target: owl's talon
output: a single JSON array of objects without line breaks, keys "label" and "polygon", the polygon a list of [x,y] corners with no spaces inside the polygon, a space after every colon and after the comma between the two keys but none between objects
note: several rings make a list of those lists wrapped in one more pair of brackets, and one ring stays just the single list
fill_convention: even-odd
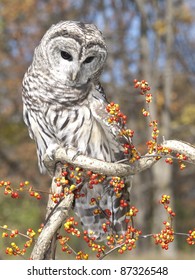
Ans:
[{"label": "owl's talon", "polygon": [[50,144],[47,149],[46,152],[47,156],[52,160],[54,160],[55,157],[54,156],[55,152],[59,146],[58,144],[54,143],[55,144]]},{"label": "owl's talon", "polygon": [[[79,149],[75,149],[78,151],[76,151],[74,156],[73,156],[71,160],[74,161],[78,156],[82,154],[82,153]],[[67,145],[63,148],[65,148],[67,154],[68,149],[72,148],[72,149],[76,150],[74,149],[76,148],[70,145]]]},{"label": "owl's talon", "polygon": [[79,149],[73,157],[72,156],[72,161],[74,161],[78,156],[82,154],[82,153]]}]

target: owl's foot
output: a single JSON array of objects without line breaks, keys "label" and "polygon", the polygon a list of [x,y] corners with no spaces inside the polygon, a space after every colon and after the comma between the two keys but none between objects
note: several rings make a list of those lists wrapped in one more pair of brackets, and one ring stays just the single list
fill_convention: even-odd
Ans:
[{"label": "owl's foot", "polygon": [[74,155],[71,159],[73,162],[79,155],[83,154],[82,151],[77,148],[74,148],[76,147],[69,145],[67,145],[64,147],[67,153],[69,148],[70,149],[73,148],[71,149],[75,150],[75,154]]},{"label": "owl's foot", "polygon": [[48,147],[46,151],[46,153],[51,160],[54,160],[55,151],[60,147],[59,144],[55,143],[52,144],[51,143]]}]

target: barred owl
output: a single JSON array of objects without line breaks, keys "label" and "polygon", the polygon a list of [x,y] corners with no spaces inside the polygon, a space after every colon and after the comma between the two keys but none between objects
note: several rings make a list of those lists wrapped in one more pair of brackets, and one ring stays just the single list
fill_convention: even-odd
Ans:
[{"label": "barred owl", "polygon": [[[114,126],[108,124],[105,119],[106,113],[105,109],[107,105],[106,97],[99,82],[99,78],[106,60],[107,54],[107,50],[105,42],[100,31],[92,24],[88,24],[72,21],[64,21],[52,26],[45,34],[35,50],[33,60],[31,65],[25,74],[23,81],[23,88],[22,92],[23,102],[23,113],[24,121],[28,127],[30,137],[35,140],[37,149],[38,161],[41,173],[45,171],[43,160],[45,153],[51,154],[56,146],[67,147],[69,146],[74,147],[81,153],[90,157],[109,162],[115,162],[125,158],[123,151],[123,145],[127,140],[123,137],[118,137],[117,133],[120,129],[120,123]],[[95,185],[93,189],[89,189],[89,183],[85,182],[81,187],[82,196],[75,198],[74,205],[74,211],[80,218],[83,229],[88,231],[97,240],[104,240],[107,234],[123,234],[126,230],[127,225],[125,221],[125,214],[128,208],[119,206],[122,198],[128,201],[129,198],[127,181],[120,198],[116,196],[112,188],[109,184],[110,177],[103,181],[105,182]],[[97,206],[90,203],[92,198],[98,199],[98,206],[100,210],[95,216],[94,211]],[[106,233],[101,226],[109,220],[110,222],[110,229]],[[110,210],[109,217],[106,210]]]}]

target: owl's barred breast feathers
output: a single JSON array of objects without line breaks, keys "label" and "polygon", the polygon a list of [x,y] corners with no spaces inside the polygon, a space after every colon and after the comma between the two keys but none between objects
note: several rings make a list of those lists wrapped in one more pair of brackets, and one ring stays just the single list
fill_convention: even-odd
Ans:
[{"label": "owl's barred breast feathers", "polygon": [[[25,75],[23,81],[23,100],[24,106],[23,110],[24,120],[29,130],[29,134],[36,142],[39,165],[41,172],[45,171],[43,160],[43,156],[52,145],[58,145],[62,147],[72,146],[78,149],[82,153],[91,157],[110,162],[120,160],[125,158],[123,151],[123,145],[127,139],[117,137],[117,130],[120,130],[120,126],[112,127],[105,122],[107,101],[99,83],[99,77],[102,71],[107,55],[106,45],[101,33],[94,25],[70,21],[65,21],[52,26],[43,37],[39,45],[35,50],[33,61]],[[87,182],[83,183],[81,191],[84,195],[75,200],[74,208],[75,212],[80,218],[84,229],[93,232],[93,235],[99,240],[105,239],[107,234],[102,228],[102,224],[107,222],[108,218],[105,213],[106,208],[112,213],[110,217],[112,226],[111,231],[122,235],[126,229],[125,214],[126,208],[120,208],[120,198],[129,199],[128,188],[128,183],[124,188],[121,197],[117,198],[112,188],[109,186],[109,178],[102,183],[97,184],[93,189],[89,189],[89,185]],[[97,206],[91,205],[90,202],[93,197],[100,199],[98,207],[102,210],[98,215],[94,215],[94,210]]]}]

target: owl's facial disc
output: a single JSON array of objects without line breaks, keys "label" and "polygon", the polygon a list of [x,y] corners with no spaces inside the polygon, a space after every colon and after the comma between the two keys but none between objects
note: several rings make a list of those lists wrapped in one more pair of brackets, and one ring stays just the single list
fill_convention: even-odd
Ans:
[{"label": "owl's facial disc", "polygon": [[55,80],[67,86],[72,87],[80,87],[85,86],[96,77],[98,78],[106,58],[106,49],[102,46],[98,45],[98,43],[93,41],[87,42],[84,40],[77,40],[70,37],[56,36],[50,40],[47,44],[47,56],[46,58],[49,63],[48,68]]}]

